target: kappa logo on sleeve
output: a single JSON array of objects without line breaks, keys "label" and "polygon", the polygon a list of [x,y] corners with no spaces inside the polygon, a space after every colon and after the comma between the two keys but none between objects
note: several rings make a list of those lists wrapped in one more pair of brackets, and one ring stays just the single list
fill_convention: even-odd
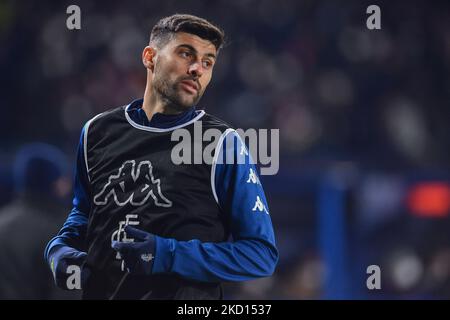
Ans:
[{"label": "kappa logo on sleeve", "polygon": [[259,196],[258,195],[254,206],[252,210],[252,211],[256,211],[265,212],[266,214],[270,214],[269,213],[266,207]]},{"label": "kappa logo on sleeve", "polygon": [[107,182],[99,193],[95,195],[93,200],[96,205],[106,205],[111,198],[119,206],[124,206],[129,203],[134,206],[142,206],[151,196],[156,206],[165,207],[172,207],[172,202],[165,197],[161,191],[161,184],[160,179],[155,179],[153,173],[153,167],[150,161],[142,161],[136,166],[136,160],[127,160],[122,164],[117,173],[110,176]]}]

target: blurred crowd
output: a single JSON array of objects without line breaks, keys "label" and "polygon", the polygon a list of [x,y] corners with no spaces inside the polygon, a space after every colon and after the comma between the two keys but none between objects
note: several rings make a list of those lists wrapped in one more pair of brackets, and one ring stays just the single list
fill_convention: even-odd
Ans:
[{"label": "blurred crowd", "polygon": [[[84,123],[96,114],[142,97],[146,76],[141,60],[142,49],[147,45],[151,28],[158,19],[176,12],[196,14],[223,26],[227,36],[227,44],[220,54],[211,84],[198,106],[239,128],[280,128],[280,171],[276,176],[262,176],[281,254],[279,267],[274,277],[240,284],[227,284],[228,298],[272,299],[373,298],[450,298],[450,13],[449,1],[376,1],[381,10],[381,30],[368,30],[366,25],[368,1],[317,1],[275,0],[207,1],[150,1],[146,0],[97,2],[75,1],[81,10],[81,30],[68,30],[66,9],[72,1],[0,1],[0,100],[2,115],[0,119],[0,205],[0,249],[10,255],[29,251],[43,267],[43,242],[57,231],[70,209],[70,181],[78,139]],[[19,267],[15,268],[16,276],[1,276],[8,263],[23,264],[20,259],[2,258],[0,265],[0,298],[15,298],[10,281],[18,277]],[[379,264],[382,272],[382,289],[375,292],[366,288],[366,266]],[[45,284],[35,284],[40,288],[20,295],[26,298],[76,297],[51,292],[43,294]],[[26,226],[38,224],[26,217],[34,215],[41,227],[35,236]],[[51,285],[50,272],[36,270]],[[28,275],[16,283],[31,282],[28,269],[20,272]],[[35,177],[42,173],[48,180]]]}]

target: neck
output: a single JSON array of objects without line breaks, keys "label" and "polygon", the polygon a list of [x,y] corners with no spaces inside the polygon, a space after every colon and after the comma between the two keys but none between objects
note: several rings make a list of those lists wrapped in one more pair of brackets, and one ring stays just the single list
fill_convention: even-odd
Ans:
[{"label": "neck", "polygon": [[181,110],[179,106],[176,105],[171,101],[152,88],[147,81],[147,83],[143,99],[143,103],[142,108],[146,114],[147,118],[150,120],[155,113],[159,113],[169,115],[173,115],[180,114],[185,110]]}]

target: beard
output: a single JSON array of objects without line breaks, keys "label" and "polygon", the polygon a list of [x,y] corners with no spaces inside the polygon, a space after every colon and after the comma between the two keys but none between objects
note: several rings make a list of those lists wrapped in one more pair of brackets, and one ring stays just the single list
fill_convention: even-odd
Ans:
[{"label": "beard", "polygon": [[185,80],[195,80],[191,77],[187,76],[183,76],[173,81],[168,77],[167,73],[161,70],[160,64],[155,64],[155,77],[153,83],[153,90],[163,98],[174,110],[179,111],[183,111],[197,104],[200,99],[202,95],[200,84],[196,81],[199,87],[199,89],[195,95],[189,95],[181,90],[180,89],[180,83]]}]

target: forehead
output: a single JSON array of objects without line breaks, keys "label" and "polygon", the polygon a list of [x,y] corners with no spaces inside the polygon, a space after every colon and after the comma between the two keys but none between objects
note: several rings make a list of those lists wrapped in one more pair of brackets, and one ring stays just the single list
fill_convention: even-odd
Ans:
[{"label": "forehead", "polygon": [[184,44],[189,45],[195,48],[200,55],[208,54],[210,53],[216,55],[216,48],[213,43],[208,40],[203,39],[195,35],[188,33],[183,32],[179,32],[174,34],[174,38],[170,41],[169,46],[175,48],[179,46]]}]

